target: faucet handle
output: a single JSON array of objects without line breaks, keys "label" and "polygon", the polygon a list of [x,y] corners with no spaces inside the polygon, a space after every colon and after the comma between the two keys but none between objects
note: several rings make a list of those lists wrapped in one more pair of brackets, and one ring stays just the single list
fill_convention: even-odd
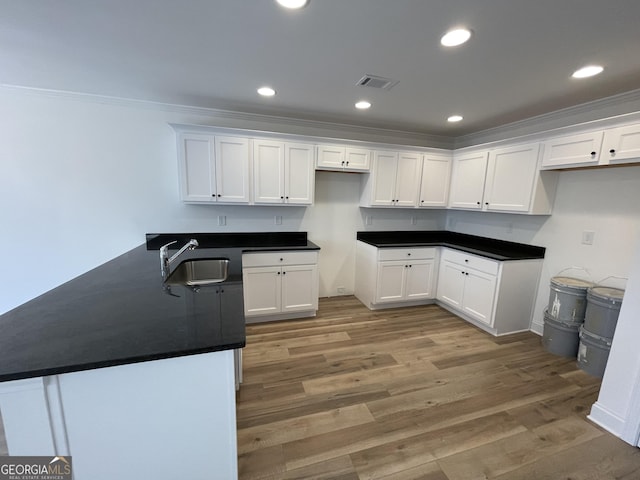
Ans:
[{"label": "faucet handle", "polygon": [[170,245],[177,243],[177,240],[174,240],[160,247],[160,250],[164,250],[166,251]]}]

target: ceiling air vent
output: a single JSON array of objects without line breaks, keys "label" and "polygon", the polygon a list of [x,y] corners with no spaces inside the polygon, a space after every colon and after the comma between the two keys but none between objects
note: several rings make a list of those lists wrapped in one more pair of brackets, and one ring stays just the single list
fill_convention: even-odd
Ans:
[{"label": "ceiling air vent", "polygon": [[399,82],[397,81],[382,77],[371,75],[366,75],[357,82],[357,86],[364,86],[373,88],[389,90]]}]

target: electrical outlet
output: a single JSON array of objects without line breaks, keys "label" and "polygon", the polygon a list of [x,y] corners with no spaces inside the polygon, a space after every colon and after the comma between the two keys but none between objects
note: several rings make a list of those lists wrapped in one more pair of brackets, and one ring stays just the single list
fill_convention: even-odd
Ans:
[{"label": "electrical outlet", "polygon": [[345,287],[341,286],[340,286],[338,287],[337,288],[337,293],[340,294],[345,294],[346,292],[346,291]]},{"label": "electrical outlet", "polygon": [[583,231],[582,234],[582,244],[587,245],[591,245],[593,244],[595,232],[593,231]]},{"label": "electrical outlet", "polygon": [[282,225],[282,217],[281,215],[277,215],[274,217],[274,221],[275,225]]},{"label": "electrical outlet", "polygon": [[411,216],[411,217],[410,221],[411,225],[417,225],[417,218],[415,216]]},{"label": "electrical outlet", "polygon": [[222,215],[218,216],[218,225],[221,226],[225,226],[226,224],[226,216]]},{"label": "electrical outlet", "polygon": [[366,215],[365,218],[365,225],[372,225],[372,216],[370,215]]}]

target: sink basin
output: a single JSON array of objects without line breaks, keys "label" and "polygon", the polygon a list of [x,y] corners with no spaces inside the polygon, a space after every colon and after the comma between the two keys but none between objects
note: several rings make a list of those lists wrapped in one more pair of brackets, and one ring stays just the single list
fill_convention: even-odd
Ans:
[{"label": "sink basin", "polygon": [[199,286],[223,282],[228,278],[228,272],[229,260],[225,258],[212,258],[206,259],[197,259],[187,260],[179,264],[169,276],[166,281],[167,284],[174,285],[178,285]]}]

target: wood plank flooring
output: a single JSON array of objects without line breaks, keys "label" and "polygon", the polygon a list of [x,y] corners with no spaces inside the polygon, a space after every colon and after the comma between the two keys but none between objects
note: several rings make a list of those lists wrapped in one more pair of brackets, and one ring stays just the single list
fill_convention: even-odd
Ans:
[{"label": "wood plank flooring", "polygon": [[597,397],[600,381],[577,369],[574,361],[546,353],[540,346],[540,337],[530,333],[494,338],[435,305],[370,312],[353,297],[322,298],[317,318],[249,325],[244,353],[244,381],[237,398],[239,467],[240,479],[435,480],[640,479],[640,450],[630,446],[586,420],[586,416]]}]

